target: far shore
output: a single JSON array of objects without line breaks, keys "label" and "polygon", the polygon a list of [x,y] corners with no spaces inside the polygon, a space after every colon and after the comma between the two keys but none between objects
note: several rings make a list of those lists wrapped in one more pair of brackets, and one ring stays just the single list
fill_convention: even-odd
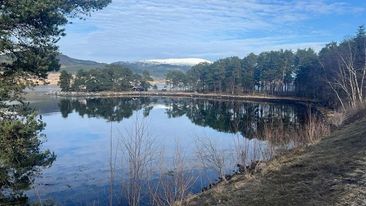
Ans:
[{"label": "far shore", "polygon": [[116,92],[106,91],[104,92],[55,92],[50,94],[58,96],[67,97],[84,97],[88,98],[105,97],[148,97],[152,96],[163,97],[177,97],[200,98],[228,99],[239,100],[264,101],[277,102],[300,103],[317,103],[316,101],[309,99],[296,97],[284,96],[276,96],[256,94],[233,94],[211,93],[184,92],[180,91],[150,91],[140,92],[136,91]]},{"label": "far shore", "polygon": [[[59,89],[52,88],[53,91],[49,92],[49,94],[58,96],[67,97],[82,97],[86,98],[109,97],[147,97],[151,96],[172,97],[198,98],[225,99],[255,101],[280,102],[308,104],[311,103],[319,103],[316,101],[311,99],[298,97],[288,96],[280,96],[260,94],[238,94],[216,93],[199,93],[195,92],[173,91],[150,91],[140,92],[136,91],[116,92],[109,91],[99,92],[62,92],[57,90]],[[59,79],[60,72],[51,72],[48,76],[48,85],[58,87],[57,83]],[[151,83],[158,83],[163,80],[156,80]]]}]

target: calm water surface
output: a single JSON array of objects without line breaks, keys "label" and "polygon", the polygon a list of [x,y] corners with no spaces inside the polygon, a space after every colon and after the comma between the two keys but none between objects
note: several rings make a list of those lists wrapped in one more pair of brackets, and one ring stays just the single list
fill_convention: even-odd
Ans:
[{"label": "calm water surface", "polygon": [[[268,158],[274,154],[266,152],[268,148],[286,149],[291,147],[297,143],[289,135],[281,142],[268,137],[268,127],[272,130],[281,129],[281,134],[287,134],[291,131],[295,131],[304,123],[307,109],[300,105],[214,100],[192,99],[150,98],[68,99],[43,96],[30,99],[32,105],[39,111],[47,125],[43,133],[47,135],[47,140],[42,147],[53,151],[58,157],[51,167],[43,170],[30,190],[26,192],[31,201],[53,202],[62,205],[105,205],[112,201],[114,205],[127,205],[125,193],[128,165],[124,143],[126,137],[132,134],[137,123],[145,125],[149,138],[153,141],[156,154],[164,153],[158,158],[169,167],[173,164],[176,148],[180,148],[184,158],[186,169],[190,174],[196,177],[189,190],[193,193],[198,192],[204,187],[217,179],[218,175],[213,168],[203,167],[197,157],[198,144],[203,139],[209,140],[225,157],[225,169],[227,173],[232,173],[237,162],[235,152],[238,145],[245,148],[247,162]],[[152,169],[150,178],[152,182],[160,171]],[[148,205],[147,198],[143,201]]]}]

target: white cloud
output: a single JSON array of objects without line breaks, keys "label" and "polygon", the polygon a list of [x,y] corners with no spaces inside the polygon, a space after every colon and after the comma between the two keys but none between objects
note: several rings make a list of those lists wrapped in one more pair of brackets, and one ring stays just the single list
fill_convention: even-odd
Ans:
[{"label": "white cloud", "polygon": [[[94,14],[85,21],[76,21],[74,25],[68,26],[67,31],[68,35],[60,43],[62,52],[74,57],[110,62],[120,60],[133,60],[159,58],[186,57],[199,57],[212,59],[228,55],[243,55],[252,51],[259,51],[287,46],[291,48],[297,45],[306,45],[311,46],[318,45],[320,41],[315,38],[324,37],[322,29],[310,24],[303,23],[314,18],[330,15],[338,15],[359,13],[361,9],[340,1],[329,3],[324,0],[289,1],[279,0],[177,0],[114,0],[112,4],[105,9]],[[304,30],[313,30],[317,27],[311,37],[303,33]]]}]

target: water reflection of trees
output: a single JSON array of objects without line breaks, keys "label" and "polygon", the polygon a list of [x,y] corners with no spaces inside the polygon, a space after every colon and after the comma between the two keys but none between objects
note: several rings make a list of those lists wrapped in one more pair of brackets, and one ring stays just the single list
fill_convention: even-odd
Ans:
[{"label": "water reflection of trees", "polygon": [[306,116],[306,108],[300,105],[278,104],[260,102],[260,103],[236,101],[206,100],[200,99],[175,99],[165,98],[161,99],[157,98],[109,98],[105,99],[99,98],[93,99],[73,100],[65,99],[61,100],[59,105],[62,114],[65,118],[75,110],[81,116],[87,115],[87,117],[99,117],[114,121],[119,121],[131,117],[134,111],[143,109],[144,116],[148,116],[152,108],[153,103],[163,104],[167,107],[166,112],[169,118],[174,118],[184,116],[188,117],[194,124],[206,127],[210,127],[220,132],[235,133],[239,133],[248,138],[265,138],[266,129],[270,126],[274,129],[279,127],[284,130],[293,131],[298,129],[305,122]]},{"label": "water reflection of trees", "polygon": [[11,121],[7,119],[4,119],[0,121],[0,184],[0,205],[27,205],[28,198],[24,192],[32,188],[36,176],[40,174],[42,168],[49,167],[56,158],[54,154],[47,150],[41,150],[41,146],[43,137],[40,133],[44,127],[44,124],[37,119],[35,115],[31,115],[15,121]]},{"label": "water reflection of trees", "polygon": [[146,98],[95,98],[93,99],[85,99],[79,100],[62,99],[59,104],[60,110],[64,118],[67,118],[69,114],[75,111],[81,116],[85,115],[90,118],[93,117],[98,117],[113,121],[121,122],[124,118],[128,118],[132,116],[134,111],[144,109],[143,114],[147,117],[152,108],[150,105],[153,100]]},{"label": "water reflection of trees", "polygon": [[296,130],[300,125],[304,123],[305,118],[306,108],[301,106],[281,104],[260,103],[233,101],[201,100],[171,100],[165,102],[168,107],[167,112],[168,116],[172,118],[185,115],[194,123],[201,126],[210,127],[221,132],[226,132],[235,133],[239,132],[244,136],[248,138],[264,138],[264,130],[266,126],[271,125],[274,127],[282,126],[284,130]]}]

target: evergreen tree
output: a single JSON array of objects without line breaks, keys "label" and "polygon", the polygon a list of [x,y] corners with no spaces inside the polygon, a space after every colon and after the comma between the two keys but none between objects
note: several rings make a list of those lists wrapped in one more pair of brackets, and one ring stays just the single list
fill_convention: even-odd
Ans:
[{"label": "evergreen tree", "polygon": [[[60,69],[56,57],[58,53],[56,44],[60,37],[65,35],[63,26],[67,25],[69,17],[80,17],[95,10],[103,9],[111,0],[72,0],[1,0],[0,5],[0,54],[5,55],[7,60],[0,63],[0,170],[0,205],[27,205],[27,196],[21,191],[29,189],[34,180],[34,176],[38,174],[41,168],[50,166],[55,159],[55,155],[49,151],[39,149],[44,137],[40,133],[45,126],[29,108],[22,104],[22,92],[26,87],[35,86],[37,81],[44,81],[48,71],[54,71]],[[14,106],[5,103],[9,101],[17,101],[21,103]]]},{"label": "evergreen tree", "polygon": [[64,92],[70,91],[71,87],[71,83],[72,79],[73,78],[71,74],[65,71],[62,71],[60,75],[58,85],[60,86],[61,90],[62,91],[66,91]]}]

